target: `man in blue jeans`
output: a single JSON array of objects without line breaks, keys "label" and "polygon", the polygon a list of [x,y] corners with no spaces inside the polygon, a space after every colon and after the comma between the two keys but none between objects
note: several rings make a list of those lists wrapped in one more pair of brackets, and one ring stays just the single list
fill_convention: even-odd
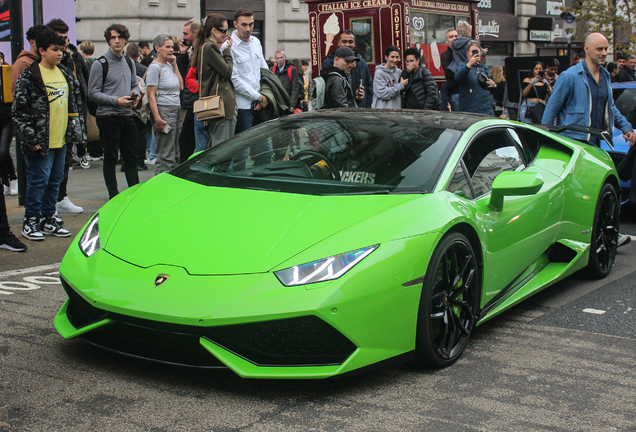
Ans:
[{"label": "man in blue jeans", "polygon": [[[632,146],[636,140],[636,136],[631,125],[618,110],[615,106],[612,94],[610,73],[603,66],[607,55],[608,41],[601,33],[592,33],[586,39],[584,48],[586,55],[584,59],[561,74],[549,99],[542,118],[542,124],[551,125],[555,124],[561,126],[576,125],[604,130],[612,133],[615,126],[623,132],[623,136]],[[568,130],[561,132],[562,135],[594,145],[600,145],[598,136],[576,131]],[[630,236],[619,235],[618,245],[621,246],[630,242]]]},{"label": "man in blue jeans", "polygon": [[[251,35],[254,27],[254,19],[253,12],[246,8],[240,8],[235,12],[234,25],[236,29],[231,36],[233,42],[231,47],[233,63],[232,81],[236,91],[236,104],[238,108],[237,122],[235,132],[237,134],[259,124],[258,111],[268,105],[268,99],[260,93],[261,87],[261,68],[267,69],[268,67],[263,55],[263,51],[260,41],[255,37]],[[256,165],[264,164],[272,161],[271,145],[265,143],[252,150]],[[234,171],[241,171],[245,169],[245,162],[249,155],[250,150],[246,149],[244,154],[236,156],[232,163]]]},{"label": "man in blue jeans", "polygon": [[68,237],[72,234],[61,226],[61,221],[54,216],[60,184],[64,177],[64,169],[67,147],[74,145],[86,145],[86,130],[80,114],[81,95],[78,81],[73,76],[73,72],[60,65],[66,40],[52,31],[43,33],[36,38],[36,44],[41,58],[40,62],[33,62],[21,75],[16,84],[12,114],[16,132],[19,137],[27,169],[27,191],[22,235],[30,240],[39,241],[44,240],[44,235],[51,235],[59,237]]}]

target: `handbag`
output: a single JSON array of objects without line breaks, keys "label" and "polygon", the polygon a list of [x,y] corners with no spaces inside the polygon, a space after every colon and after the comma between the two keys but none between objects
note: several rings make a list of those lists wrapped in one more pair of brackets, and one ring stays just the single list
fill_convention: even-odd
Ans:
[{"label": "handbag", "polygon": [[541,124],[543,115],[546,107],[546,105],[540,102],[535,105],[526,109],[526,117],[532,120],[534,124]]},{"label": "handbag", "polygon": [[[526,108],[526,112],[525,117],[532,120],[534,124],[542,124],[542,119],[546,106],[543,102],[538,102],[534,106]],[[535,94],[538,95],[538,94],[535,87]],[[533,86],[534,89],[534,83]]]},{"label": "handbag", "polygon": [[201,92],[202,84],[202,68],[203,46],[201,49],[198,73],[199,71],[199,99],[193,103],[193,111],[196,115],[197,121],[204,121],[222,118],[225,117],[225,107],[221,96],[218,95],[218,89],[219,85],[217,82],[216,94],[211,96],[202,97]]}]

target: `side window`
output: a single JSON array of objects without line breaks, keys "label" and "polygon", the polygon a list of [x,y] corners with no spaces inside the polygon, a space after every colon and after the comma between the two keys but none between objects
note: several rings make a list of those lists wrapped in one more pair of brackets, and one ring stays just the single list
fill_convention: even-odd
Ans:
[{"label": "side window", "polygon": [[522,150],[523,155],[527,164],[531,163],[537,155],[539,150],[539,141],[535,135],[527,130],[522,128],[509,128],[508,131],[510,135],[513,140]]},{"label": "side window", "polygon": [[473,196],[468,177],[466,175],[461,161],[457,166],[454,172],[450,182],[446,190],[458,196],[471,199],[473,198]]},{"label": "side window", "polygon": [[466,166],[471,179],[475,197],[479,197],[490,192],[492,188],[492,184],[495,178],[501,173],[505,171],[510,171],[521,170],[525,168],[524,161],[517,148],[511,141],[509,136],[504,129],[495,129],[481,134],[476,140],[472,142],[464,156],[463,161]]}]

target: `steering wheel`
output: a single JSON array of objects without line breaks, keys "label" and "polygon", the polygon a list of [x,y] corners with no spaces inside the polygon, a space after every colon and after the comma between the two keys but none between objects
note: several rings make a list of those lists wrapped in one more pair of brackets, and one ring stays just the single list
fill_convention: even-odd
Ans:
[{"label": "steering wheel", "polygon": [[312,150],[302,150],[291,157],[290,160],[300,160],[304,156],[312,156],[317,159],[325,161],[327,164],[328,173],[333,177],[333,180],[340,181],[341,177],[339,171],[336,169],[335,164],[329,157],[319,152]]}]

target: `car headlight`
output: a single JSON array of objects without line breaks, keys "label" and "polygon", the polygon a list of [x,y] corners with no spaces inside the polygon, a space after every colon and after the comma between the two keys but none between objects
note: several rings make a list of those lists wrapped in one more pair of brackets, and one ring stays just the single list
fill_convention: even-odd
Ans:
[{"label": "car headlight", "polygon": [[352,268],[376,249],[380,245],[375,245],[347,252],[308,263],[277,271],[274,273],[281,283],[286,286],[293,286],[302,285],[332,280],[339,278]]},{"label": "car headlight", "polygon": [[81,237],[79,244],[80,249],[86,257],[89,257],[101,248],[98,219],[97,213],[90,222]]}]

